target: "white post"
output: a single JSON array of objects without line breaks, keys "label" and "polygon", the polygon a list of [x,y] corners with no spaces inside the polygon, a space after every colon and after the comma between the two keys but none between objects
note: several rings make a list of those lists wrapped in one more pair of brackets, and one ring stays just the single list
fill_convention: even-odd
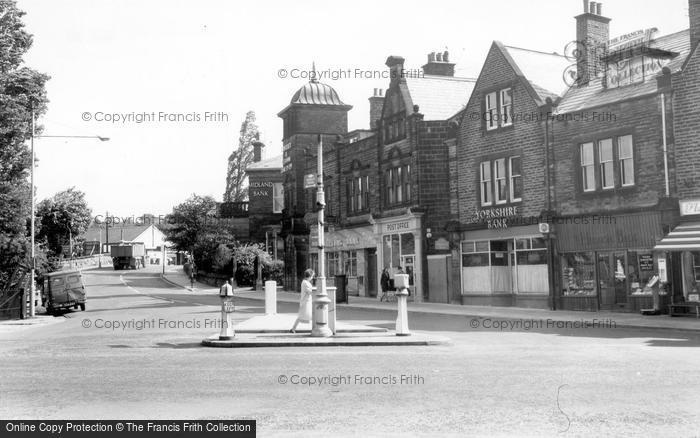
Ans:
[{"label": "white post", "polygon": [[330,301],[327,295],[326,287],[325,268],[325,264],[324,213],[325,203],[323,181],[323,149],[322,136],[318,135],[317,188],[317,202],[319,206],[317,222],[318,232],[319,260],[318,286],[317,293],[314,298],[314,306],[316,309],[311,335],[313,337],[331,337],[332,333],[328,326],[328,305]]},{"label": "white post", "polygon": [[221,332],[220,330],[219,340],[232,340],[235,336],[233,325],[232,316],[235,308],[234,306],[232,289],[230,285],[227,283],[222,286],[220,293],[221,303]]},{"label": "white post", "polygon": [[30,281],[31,285],[30,290],[31,292],[29,317],[35,317],[35,292],[35,254],[35,183],[34,179],[35,163],[34,137],[35,135],[35,115],[33,106],[32,104],[31,115],[31,173],[31,216],[30,220],[31,234],[31,258]]},{"label": "white post", "polygon": [[397,299],[397,304],[396,335],[399,336],[409,336],[410,332],[408,327],[407,304],[409,278],[408,274],[396,274],[394,278],[397,291],[396,293]]},{"label": "white post", "polygon": [[265,281],[265,313],[269,315],[276,314],[277,307],[276,302],[277,283],[273,280]]}]

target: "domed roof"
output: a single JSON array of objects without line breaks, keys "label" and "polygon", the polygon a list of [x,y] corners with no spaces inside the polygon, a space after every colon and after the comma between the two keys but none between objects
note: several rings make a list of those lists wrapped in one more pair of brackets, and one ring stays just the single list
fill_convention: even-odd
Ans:
[{"label": "domed roof", "polygon": [[309,82],[300,88],[294,95],[291,100],[290,104],[328,105],[345,105],[340,99],[337,92],[331,87],[325,84],[318,82],[314,77]]}]

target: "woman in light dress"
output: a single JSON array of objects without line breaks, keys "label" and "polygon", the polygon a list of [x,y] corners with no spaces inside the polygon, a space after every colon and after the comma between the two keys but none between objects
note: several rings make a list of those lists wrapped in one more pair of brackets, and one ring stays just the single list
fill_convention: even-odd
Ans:
[{"label": "woman in light dress", "polygon": [[314,270],[308,269],[304,272],[301,287],[301,294],[298,315],[293,326],[290,330],[291,333],[296,333],[296,328],[300,322],[308,323],[311,319],[312,309],[312,284],[311,282],[315,275]]}]

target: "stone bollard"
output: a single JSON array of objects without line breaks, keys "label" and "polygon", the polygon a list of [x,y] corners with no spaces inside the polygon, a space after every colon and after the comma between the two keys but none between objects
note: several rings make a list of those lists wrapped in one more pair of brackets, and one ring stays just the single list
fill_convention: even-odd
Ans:
[{"label": "stone bollard", "polygon": [[277,313],[276,297],[277,291],[277,285],[276,281],[265,281],[265,313],[269,315]]},{"label": "stone bollard", "polygon": [[396,336],[409,336],[410,332],[408,326],[407,303],[409,280],[409,276],[406,274],[396,274],[394,278],[394,282],[397,292],[396,291],[398,309],[396,323]]}]

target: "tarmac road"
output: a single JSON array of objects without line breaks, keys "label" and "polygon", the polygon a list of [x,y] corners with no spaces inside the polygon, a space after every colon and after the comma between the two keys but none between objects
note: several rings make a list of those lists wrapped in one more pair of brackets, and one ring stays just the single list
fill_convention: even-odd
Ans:
[{"label": "tarmac road", "polygon": [[[452,338],[452,345],[424,347],[361,347],[220,349],[201,347],[200,340],[218,332],[219,297],[194,294],[162,281],[157,266],[138,271],[84,271],[89,296],[85,313],[77,310],[52,318],[51,323],[30,326],[0,325],[0,417],[7,419],[256,419],[260,436],[697,436],[700,425],[700,335],[690,332],[637,330],[600,326],[596,328],[558,328],[525,321],[515,328],[505,321],[472,320],[461,316],[410,315],[409,325],[413,331],[427,331]],[[385,311],[343,309],[337,318],[361,324],[392,328],[395,314]],[[238,299],[235,319],[239,321],[263,312],[263,302]],[[295,305],[279,303],[277,311],[295,313]]]}]

